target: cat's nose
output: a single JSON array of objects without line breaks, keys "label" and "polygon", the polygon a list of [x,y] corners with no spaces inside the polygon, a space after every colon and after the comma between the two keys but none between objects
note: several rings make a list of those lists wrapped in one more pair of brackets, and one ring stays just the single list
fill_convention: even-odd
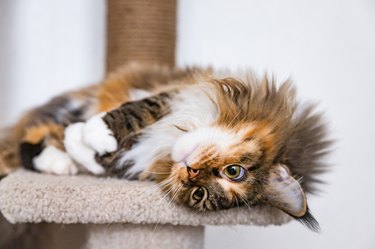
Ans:
[{"label": "cat's nose", "polygon": [[201,170],[190,168],[192,167],[186,166],[189,177],[190,178],[192,179],[193,178],[197,177],[199,175],[200,171]]}]

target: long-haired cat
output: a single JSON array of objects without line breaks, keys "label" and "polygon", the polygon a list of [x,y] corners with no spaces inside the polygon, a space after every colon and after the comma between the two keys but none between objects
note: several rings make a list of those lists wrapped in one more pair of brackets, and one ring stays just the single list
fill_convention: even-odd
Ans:
[{"label": "long-haired cat", "polygon": [[211,70],[191,69],[173,69],[152,65],[128,65],[109,76],[100,84],[59,96],[48,103],[29,112],[9,131],[2,144],[0,163],[0,171],[7,174],[14,165],[21,163],[27,168],[54,174],[73,174],[85,170],[98,175],[105,174],[130,179],[153,179],[160,183],[162,190],[167,192],[175,202],[203,211],[225,209],[241,205],[255,205],[265,203],[275,206],[313,229],[318,229],[318,224],[309,212],[305,193],[313,192],[322,172],[326,169],[323,159],[330,143],[326,136],[326,130],[321,115],[315,112],[313,106],[298,104],[295,99],[295,90],[288,81],[279,86],[265,77],[261,80],[248,76],[242,79],[215,76]]}]

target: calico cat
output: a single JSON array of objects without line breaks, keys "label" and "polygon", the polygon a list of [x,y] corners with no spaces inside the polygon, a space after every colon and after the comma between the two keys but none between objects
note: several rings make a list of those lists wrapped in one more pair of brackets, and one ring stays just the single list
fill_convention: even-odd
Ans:
[{"label": "calico cat", "polygon": [[318,224],[309,211],[305,193],[313,193],[321,173],[327,169],[322,159],[327,154],[330,143],[321,114],[314,112],[314,106],[296,104],[294,89],[288,81],[279,86],[265,77],[261,81],[250,76],[240,79],[216,76],[211,69],[170,69],[165,67],[144,65],[129,65],[110,75],[103,83],[57,97],[47,104],[28,113],[11,131],[3,144],[3,165],[14,165],[18,157],[26,168],[56,174],[75,174],[83,170],[99,175],[105,174],[129,179],[156,180],[160,186],[175,202],[201,211],[226,209],[241,205],[255,205],[265,203],[275,206],[303,223],[313,230],[318,230]]}]

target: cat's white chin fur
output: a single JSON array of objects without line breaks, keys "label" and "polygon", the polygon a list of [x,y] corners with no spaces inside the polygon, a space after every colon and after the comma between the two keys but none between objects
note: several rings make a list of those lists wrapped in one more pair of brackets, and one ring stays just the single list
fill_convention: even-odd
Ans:
[{"label": "cat's white chin fur", "polygon": [[65,148],[68,153],[73,159],[75,161],[84,167],[92,173],[97,175],[102,174],[105,172],[104,168],[96,162],[95,157],[96,152],[86,144],[83,140],[83,134],[85,123],[79,122],[81,123],[75,123],[68,126],[65,131],[65,135],[64,142]]},{"label": "cat's white chin fur", "polygon": [[102,117],[106,114],[105,113],[101,113],[94,116],[87,121],[83,128],[83,141],[95,151],[100,155],[107,153],[113,152],[117,150],[117,142],[111,130],[107,126]]},{"label": "cat's white chin fur", "polygon": [[74,175],[78,173],[78,169],[68,154],[52,145],[49,145],[42,151],[40,155],[39,155],[33,159],[34,168],[42,172],[54,174],[59,175]]}]

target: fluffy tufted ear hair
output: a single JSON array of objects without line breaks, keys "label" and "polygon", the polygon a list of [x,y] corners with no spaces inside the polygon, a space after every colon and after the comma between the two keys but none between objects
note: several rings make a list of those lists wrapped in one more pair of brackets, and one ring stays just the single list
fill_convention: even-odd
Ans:
[{"label": "fluffy tufted ear hair", "polygon": [[319,224],[311,214],[309,211],[305,194],[301,186],[297,180],[290,175],[290,172],[287,166],[281,164],[277,164],[271,171],[268,177],[267,184],[265,188],[265,193],[267,201],[272,205],[280,209],[298,220],[309,228],[314,231],[319,231]]}]

